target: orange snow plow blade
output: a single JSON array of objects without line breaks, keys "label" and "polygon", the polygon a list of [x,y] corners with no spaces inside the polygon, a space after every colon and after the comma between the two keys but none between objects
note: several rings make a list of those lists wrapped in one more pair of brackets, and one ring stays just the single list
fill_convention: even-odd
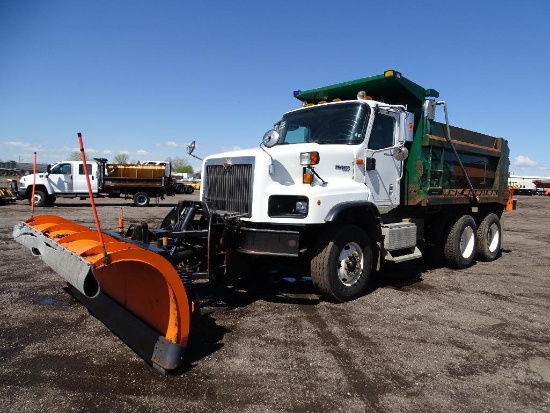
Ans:
[{"label": "orange snow plow blade", "polygon": [[161,372],[178,368],[183,360],[183,354],[188,340],[190,324],[190,304],[183,284],[171,263],[156,253],[106,234],[102,234],[107,254],[106,260],[97,232],[55,215],[43,215],[31,218],[16,225],[13,234],[15,240],[30,249],[33,255],[39,256],[55,271],[69,283],[74,294],[90,311],[146,361]]}]

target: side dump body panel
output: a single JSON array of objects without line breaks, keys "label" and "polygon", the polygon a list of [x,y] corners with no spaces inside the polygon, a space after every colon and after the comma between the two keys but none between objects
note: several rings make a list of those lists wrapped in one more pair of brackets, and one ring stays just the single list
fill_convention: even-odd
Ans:
[{"label": "side dump body panel", "polygon": [[123,164],[107,164],[106,167],[107,176],[113,178],[140,178],[149,179],[162,178],[166,172],[166,167],[161,165],[145,165]]},{"label": "side dump body panel", "polygon": [[147,165],[125,164],[106,164],[106,172],[103,181],[103,189],[118,188],[163,188],[166,184],[166,180],[169,174],[166,166],[160,165]]},{"label": "side dump body panel", "polygon": [[[406,162],[406,171],[403,181],[403,200],[405,205],[437,205],[470,203],[473,197],[469,185],[455,154],[446,138],[447,130],[446,125],[423,118],[418,127],[410,151],[410,155]],[[451,126],[450,129],[452,141],[480,203],[498,203],[505,205],[508,197],[507,182],[509,162],[509,148],[506,140]]]}]

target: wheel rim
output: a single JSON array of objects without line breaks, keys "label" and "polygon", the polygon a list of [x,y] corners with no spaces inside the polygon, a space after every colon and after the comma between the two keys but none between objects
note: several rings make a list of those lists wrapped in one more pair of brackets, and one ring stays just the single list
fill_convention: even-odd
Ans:
[{"label": "wheel rim", "polygon": [[363,268],[363,252],[360,246],[355,243],[348,243],[340,252],[338,260],[338,267],[337,271],[340,282],[346,286],[351,286],[357,283],[362,274]]},{"label": "wheel rim", "polygon": [[137,198],[137,203],[140,205],[144,205],[146,202],[146,197],[143,195],[139,195]]},{"label": "wheel rim", "polygon": [[495,223],[494,223],[489,227],[487,236],[488,244],[488,248],[490,252],[494,253],[497,249],[499,244],[500,236],[500,232],[497,224]]},{"label": "wheel rim", "polygon": [[460,242],[460,250],[461,254],[465,259],[471,256],[474,250],[475,242],[475,235],[474,230],[471,226],[467,226],[464,230],[461,235]]}]

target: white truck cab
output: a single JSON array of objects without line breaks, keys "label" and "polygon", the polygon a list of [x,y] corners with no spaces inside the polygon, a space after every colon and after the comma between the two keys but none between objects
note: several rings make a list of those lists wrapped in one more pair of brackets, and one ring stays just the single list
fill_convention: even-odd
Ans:
[{"label": "white truck cab", "polygon": [[[403,174],[403,163],[407,156],[406,142],[412,141],[414,116],[401,105],[391,105],[371,100],[354,100],[328,103],[319,106],[305,107],[287,112],[271,131],[267,132],[260,148],[218,154],[206,157],[203,166],[203,176],[209,177],[214,173],[222,173],[223,169],[239,168],[243,162],[252,165],[249,194],[240,182],[241,193],[235,192],[234,198],[249,199],[251,205],[217,205],[232,212],[248,213],[242,220],[283,224],[324,224],[333,207],[348,202],[366,202],[374,204],[383,214],[400,205],[400,184]],[[210,186],[207,192],[202,192],[203,199],[215,201],[225,196],[225,188],[216,193],[216,186]],[[250,193],[262,193],[261,197],[251,197]]]},{"label": "white truck cab", "polygon": [[[32,174],[24,176],[20,179],[18,192],[21,198],[30,198],[33,185],[36,185],[34,196],[35,206],[39,207],[51,204],[55,201],[56,197],[65,197],[88,196],[88,191],[83,163],[79,161],[61,161],[52,166],[48,165],[47,171],[36,174],[36,177]],[[98,190],[98,164],[95,162],[87,162],[87,167],[93,194],[97,194]]]}]

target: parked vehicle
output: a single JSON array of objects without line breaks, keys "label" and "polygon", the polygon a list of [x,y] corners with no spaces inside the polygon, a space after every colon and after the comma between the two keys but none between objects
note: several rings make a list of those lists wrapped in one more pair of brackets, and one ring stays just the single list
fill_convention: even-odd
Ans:
[{"label": "parked vehicle", "polygon": [[12,203],[15,203],[18,197],[17,194],[17,181],[14,179],[0,178],[0,205]]},{"label": "parked vehicle", "polygon": [[[385,262],[401,262],[424,257],[453,268],[467,268],[474,260],[491,261],[499,257],[502,237],[500,218],[508,200],[508,177],[509,150],[506,140],[451,126],[448,122],[446,102],[437,100],[439,92],[419,86],[395,71],[388,71],[381,75],[306,91],[294,92],[304,107],[286,113],[264,137],[261,148],[213,155],[205,158],[202,173],[203,182],[202,203],[182,205],[180,222],[189,221],[193,231],[208,231],[208,243],[204,242],[204,234],[186,236],[181,248],[198,250],[196,243],[202,245],[204,256],[198,258],[211,279],[223,279],[243,271],[243,261],[249,268],[255,256],[290,258],[309,265],[314,285],[319,293],[328,300],[343,301],[356,298],[365,293],[370,275]],[[438,106],[444,107],[445,123],[435,122],[435,111]],[[216,236],[223,237],[219,243],[211,243]],[[191,222],[186,214],[193,214]]]},{"label": "parked vehicle", "polygon": [[174,192],[181,194],[193,194],[195,190],[200,190],[200,182],[189,181],[183,180],[176,180],[173,184]]},{"label": "parked vehicle", "polygon": [[[134,205],[142,207],[149,205],[151,197],[159,197],[163,200],[165,195],[172,195],[172,181],[170,172],[170,163],[145,165],[137,164],[109,164],[106,159],[97,158],[93,161],[87,162],[87,167],[91,180],[92,191],[95,197],[105,196],[116,197],[123,195],[133,199]],[[35,182],[34,201],[36,207],[52,206],[57,198],[61,197],[86,199],[89,195],[82,161],[61,161],[52,166],[48,165],[47,171],[36,174],[36,182],[33,174],[24,176],[20,179],[19,188],[19,197],[31,201],[33,182]]]}]

